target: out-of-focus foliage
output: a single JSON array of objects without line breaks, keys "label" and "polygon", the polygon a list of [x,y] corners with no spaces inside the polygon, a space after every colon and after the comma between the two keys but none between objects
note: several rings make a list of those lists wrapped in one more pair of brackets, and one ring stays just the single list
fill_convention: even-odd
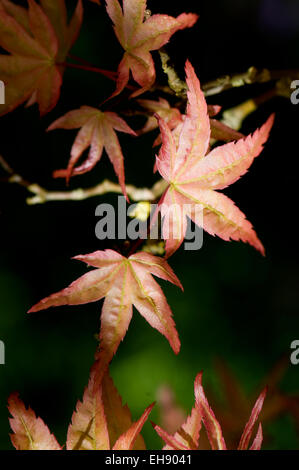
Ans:
[{"label": "out-of-focus foliage", "polygon": [[[201,427],[203,422],[207,436],[212,450],[225,450],[227,449],[221,426],[207,400],[202,384],[202,372],[196,376],[194,385],[195,401],[195,405],[192,410],[186,421],[178,430],[174,435],[171,435],[159,426],[154,426],[157,432],[166,443],[165,450],[195,450],[200,449],[199,442]],[[266,394],[266,389],[264,389],[259,396],[250,414],[249,419],[245,426],[237,448],[239,450],[247,450],[249,446],[254,428],[262,409]],[[262,427],[260,422],[257,433],[249,450],[260,450],[263,439]]]},{"label": "out-of-focus foliage", "polygon": [[67,21],[67,13],[64,0],[55,1],[41,0],[41,7],[33,0],[28,0],[29,6],[28,11],[24,8],[15,4],[9,0],[1,0],[0,7],[0,46],[11,55],[0,55],[0,75],[6,86],[5,95],[6,93],[5,105],[1,107],[1,115],[11,111],[21,104],[28,100],[29,104],[38,103],[41,115],[46,114],[54,108],[59,98],[64,68],[62,64],[79,33],[83,17],[82,0],[78,1],[76,9],[69,25]]}]

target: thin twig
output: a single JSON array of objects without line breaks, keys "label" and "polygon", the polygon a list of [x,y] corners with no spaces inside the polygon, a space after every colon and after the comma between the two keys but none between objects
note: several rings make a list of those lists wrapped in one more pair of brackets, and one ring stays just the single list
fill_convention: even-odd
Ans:
[{"label": "thin twig", "polygon": [[163,72],[167,75],[168,79],[168,84],[171,91],[177,96],[182,97],[186,99],[187,86],[185,81],[181,80],[176,72],[174,66],[170,62],[170,58],[164,48],[159,51]]},{"label": "thin twig", "polygon": [[[202,89],[206,97],[217,95],[230,89],[258,83],[265,83],[273,81],[278,82],[282,80],[292,81],[299,78],[299,70],[295,69],[285,70],[280,70],[258,69],[252,65],[246,72],[230,75],[226,75],[207,82],[202,84]],[[163,61],[163,69],[168,76],[169,85],[162,86],[160,85],[154,85],[151,91],[157,90],[170,95],[178,95],[186,99],[186,95],[185,91],[187,87],[184,87],[184,82],[179,78],[173,67],[168,65],[169,58],[167,54],[163,51],[161,58]],[[180,87],[180,91],[176,89],[176,83]]]},{"label": "thin twig", "polygon": [[[51,201],[76,201],[83,200],[108,193],[122,194],[122,189],[119,185],[108,180],[105,180],[96,186],[89,188],[80,188],[68,191],[50,191],[37,184],[28,182],[21,176],[15,173],[0,154],[0,164],[5,171],[10,175],[7,179],[7,183],[13,183],[21,185],[35,196],[26,199],[27,205],[32,205],[39,204]],[[132,185],[127,185],[126,188],[128,196],[134,201],[154,201],[160,197],[166,188],[167,183],[163,180],[159,180],[152,188],[137,188]]]},{"label": "thin twig", "polygon": [[258,83],[266,83],[272,81],[276,81],[288,77],[291,81],[299,77],[299,70],[273,70],[263,69],[259,70],[254,67],[250,67],[246,72],[229,76],[229,75],[221,77],[203,84],[202,88],[206,96],[211,96],[219,94],[229,89],[243,86]]},{"label": "thin twig", "polygon": [[[266,83],[272,81],[278,81],[282,79],[291,81],[295,79],[299,79],[299,69],[280,70],[258,69],[252,65],[246,72],[230,75],[226,75],[207,82],[202,85],[205,96],[213,96],[233,88],[238,88],[247,85],[258,83]],[[186,91],[187,87],[185,82],[181,80],[170,62],[170,58],[164,49],[161,49],[160,54],[162,63],[162,67],[168,78],[168,86],[161,86],[156,84],[148,91],[153,91],[157,90],[172,95],[180,96],[186,99]],[[98,73],[114,81],[117,81],[117,72],[115,72],[99,68],[93,65],[81,58],[73,55],[69,55],[70,58],[78,62],[77,64],[66,62],[59,64],[65,67],[83,70]],[[132,90],[136,90],[137,88],[127,83],[126,88]]]},{"label": "thin twig", "polygon": [[[286,94],[286,84],[299,77],[299,70],[277,70],[271,71],[267,69],[258,70],[254,67],[250,67],[245,73],[221,77],[215,80],[205,83],[202,87],[206,96],[210,96],[222,93],[222,92],[235,87],[240,87],[249,84],[276,81],[276,88],[271,90],[260,97],[248,101],[236,107],[226,111],[224,115],[224,121],[230,121],[231,128],[239,128],[242,122],[247,115],[254,110],[256,106],[272,97],[272,96]],[[49,201],[83,200],[92,197],[110,193],[122,194],[120,186],[106,179],[101,183],[91,188],[80,188],[69,191],[49,191],[37,184],[32,184],[19,175],[18,176],[0,154],[0,165],[9,176],[5,181],[11,183],[15,183],[21,185],[35,196],[27,198],[27,203],[31,205],[43,203]],[[131,185],[126,186],[128,196],[134,201],[154,201],[161,196],[165,189],[166,185],[165,181],[160,180],[151,188],[137,188]],[[75,64],[67,63],[59,64],[64,66],[99,73],[115,81],[117,77],[117,73],[95,67],[78,58],[73,57],[74,60],[81,61],[81,64]],[[178,77],[167,64],[167,60],[164,65],[168,67],[166,72],[170,78],[176,81]],[[163,91],[172,95],[177,93],[168,86],[164,86]],[[158,90],[163,90],[158,86],[152,88],[151,91]],[[136,88],[128,84],[127,88],[134,89]],[[180,88],[184,82],[179,81]]]}]

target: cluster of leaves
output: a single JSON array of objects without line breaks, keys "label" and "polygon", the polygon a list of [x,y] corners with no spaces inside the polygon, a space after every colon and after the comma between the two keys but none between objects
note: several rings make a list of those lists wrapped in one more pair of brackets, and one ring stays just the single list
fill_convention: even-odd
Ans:
[{"label": "cluster of leaves", "polygon": [[[246,137],[222,124],[213,117],[221,110],[216,106],[208,106],[192,65],[186,61],[187,108],[184,115],[161,96],[158,100],[139,99],[138,103],[148,114],[148,120],[141,130],[133,131],[117,113],[87,106],[69,112],[55,121],[48,129],[80,129],[71,150],[71,156],[66,169],[56,171],[53,177],[64,177],[68,183],[70,177],[88,172],[98,163],[105,149],[112,163],[124,196],[128,199],[125,182],[124,159],[116,131],[138,136],[159,126],[161,134],[153,145],[162,144],[156,159],[156,168],[165,182],[165,190],[160,199],[156,215],[161,214],[163,221],[163,237],[166,241],[164,258],[142,252],[134,253],[127,257],[111,250],[101,251],[75,257],[95,268],[61,291],[46,298],[29,310],[35,312],[52,306],[85,304],[105,298],[101,316],[100,346],[96,356],[96,362],[82,403],[78,405],[68,432],[67,448],[87,448],[106,449],[133,448],[140,430],[150,411],[150,406],[137,423],[132,424],[127,415],[117,436],[111,437],[109,422],[111,412],[105,409],[105,393],[116,393],[107,374],[107,368],[128,328],[134,306],[151,325],[166,337],[175,353],[179,353],[180,343],[170,308],[162,291],[152,275],[182,287],[180,282],[166,261],[180,246],[185,236],[188,217],[198,224],[198,214],[202,215],[202,228],[212,235],[216,235],[223,239],[247,242],[264,254],[264,249],[251,224],[229,198],[218,191],[233,183],[246,173],[253,161],[262,151],[273,123],[273,116],[258,130]],[[69,24],[64,0],[40,0],[40,4],[33,0],[28,0],[28,10],[8,0],[0,0],[0,45],[8,54],[0,55],[0,75],[6,83],[6,104],[1,110],[2,115],[27,102],[27,106],[38,103],[41,116],[53,109],[58,101],[68,53],[79,33],[83,16],[83,1],[79,0]],[[155,66],[151,53],[165,45],[176,31],[194,26],[198,15],[183,13],[176,18],[166,15],[146,15],[146,0],[123,0],[122,7],[118,0],[106,0],[106,10],[112,21],[116,37],[125,51],[116,74],[116,88],[110,99],[120,94],[129,83],[130,73],[139,87],[132,92],[131,98],[151,90],[156,80]],[[207,402],[198,376],[195,383],[196,405],[183,428],[188,440],[179,433],[172,437],[157,428],[170,448],[197,448],[201,420],[205,424],[212,448],[226,448],[220,426]],[[61,448],[41,420],[36,418],[32,410],[26,410],[15,394],[10,399],[10,410],[13,416],[12,425],[14,432],[13,442],[17,448]],[[257,403],[242,436],[239,448],[246,449],[264,398],[263,393]],[[262,433],[261,426],[251,448],[260,448]],[[212,139],[228,142],[209,151]],[[77,166],[79,159],[89,146],[90,150],[86,160]],[[118,402],[115,406],[116,411],[122,409]]]},{"label": "cluster of leaves", "polygon": [[[201,427],[203,423],[212,450],[226,450],[227,448],[220,424],[216,418],[213,411],[210,406],[206,397],[202,384],[202,372],[196,376],[194,385],[195,401],[195,405],[192,410],[186,421],[174,435],[169,434],[159,426],[154,426],[157,432],[164,441],[166,445],[163,450],[199,450],[199,440]],[[252,410],[248,421],[245,426],[237,450],[248,450],[254,427],[257,421],[262,408],[266,394],[266,389],[264,389],[259,396]],[[263,438],[262,425],[259,424],[257,433],[249,450],[260,450]]]},{"label": "cluster of leaves", "polygon": [[[256,156],[260,153],[267,138],[273,122],[273,116],[258,130],[252,136],[218,147],[205,156],[210,141],[210,127],[206,102],[193,68],[188,61],[186,67],[188,91],[188,104],[186,117],[172,132],[162,117],[157,114],[162,136],[162,145],[157,160],[157,167],[162,177],[167,181],[168,185],[158,205],[157,211],[160,211],[168,229],[166,240],[166,257],[172,255],[182,243],[186,232],[187,216],[196,222],[196,214],[203,211],[203,228],[211,234],[216,234],[225,240],[233,239],[248,242],[264,254],[264,250],[250,223],[229,198],[215,190],[225,187],[240,178],[247,170]],[[65,289],[43,300],[31,308],[30,312],[35,312],[49,307],[68,304],[72,305],[92,302],[106,297],[101,316],[100,351],[99,355],[101,369],[105,367],[115,353],[127,330],[132,314],[132,303],[152,326],[162,333],[168,340],[175,353],[179,353],[179,342],[168,305],[159,287],[151,278],[150,273],[182,287],[165,259],[145,253],[134,254],[127,258],[111,250],[103,252],[99,251],[88,255],[75,257],[98,269],[86,274]],[[173,207],[181,206],[181,210],[173,211]]]},{"label": "cluster of leaves", "polygon": [[[214,362],[213,368],[214,372],[214,376],[219,384],[216,389],[210,386],[207,389],[211,406],[217,416],[221,417],[221,427],[225,434],[225,440],[228,448],[233,449],[238,447],[244,424],[251,412],[251,405],[259,391],[266,387],[268,388],[267,397],[260,415],[260,418],[263,423],[263,444],[270,444],[273,438],[269,424],[273,423],[278,417],[288,414],[298,424],[298,411],[296,412],[296,406],[298,410],[299,396],[297,395],[291,396],[282,391],[280,384],[287,370],[290,359],[286,356],[281,358],[265,376],[259,385],[255,387],[253,392],[249,394],[244,388],[244,384],[238,378],[231,368],[223,359],[217,358]],[[181,428],[186,420],[186,415],[184,411],[177,402],[174,391],[168,386],[164,386],[159,389],[158,393],[157,404],[159,408],[161,427],[170,435],[174,434],[177,429]],[[210,450],[210,445],[206,435],[201,433],[199,440],[199,448],[203,450]],[[220,389],[221,396],[217,393]]]},{"label": "cluster of leaves", "polygon": [[[148,406],[138,421],[132,422],[130,411],[127,406],[123,406],[121,399],[107,371],[98,385],[97,376],[98,367],[96,362],[91,370],[89,381],[84,393],[82,402],[78,402],[67,432],[66,450],[145,450],[145,444],[140,433],[152,410],[154,403]],[[202,372],[196,377],[194,386],[195,394],[195,405],[186,421],[174,435],[170,435],[164,430],[152,422],[154,428],[158,434],[165,442],[164,450],[198,450],[199,433],[203,422],[212,450],[226,450],[226,445],[222,433],[221,427],[208,403],[202,384]],[[31,408],[27,409],[16,393],[12,394],[8,401],[8,407],[11,414],[10,423],[13,432],[11,439],[14,446],[17,450],[61,450],[62,448],[41,418],[37,417]],[[266,388],[258,398],[253,408],[240,440],[238,450],[247,450],[250,442],[254,427],[261,411],[266,393]],[[259,424],[258,431],[249,450],[259,450],[261,446],[263,437],[261,424]]]},{"label": "cluster of leaves", "polygon": [[[100,386],[96,385],[97,368],[94,366],[91,370],[89,381],[84,393],[82,402],[78,402],[68,429],[66,445],[66,450],[144,450],[145,446],[143,439],[139,434],[151,411],[154,404],[149,406],[137,422],[132,422],[131,415],[128,407],[123,405],[122,401],[108,372],[104,376]],[[61,450],[61,447],[41,418],[37,418],[33,410],[27,409],[16,393],[9,396],[8,407],[11,414],[10,424],[13,431],[11,438],[14,447],[18,450]]]}]

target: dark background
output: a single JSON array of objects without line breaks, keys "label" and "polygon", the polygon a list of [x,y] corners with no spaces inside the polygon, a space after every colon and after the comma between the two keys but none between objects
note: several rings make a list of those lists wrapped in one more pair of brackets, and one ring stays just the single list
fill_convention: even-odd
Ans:
[{"label": "dark background", "polygon": [[[268,252],[265,260],[250,247],[241,243],[228,243],[205,234],[203,248],[197,252],[179,251],[169,261],[184,285],[185,293],[163,282],[163,289],[172,308],[182,344],[181,353],[176,357],[163,337],[151,328],[136,311],[131,326],[112,363],[111,372],[119,390],[136,419],[156,397],[156,389],[167,382],[173,389],[181,406],[188,412],[193,404],[193,381],[199,371],[204,369],[204,384],[221,396],[219,380],[215,372],[215,357],[221,357],[231,367],[251,401],[262,379],[282,356],[290,356],[290,343],[299,337],[297,224],[298,218],[298,128],[299,106],[295,106],[286,98],[273,99],[247,118],[242,129],[247,134],[262,124],[271,112],[276,111],[276,121],[269,141],[262,155],[254,163],[248,174],[226,191],[254,225]],[[19,186],[2,183],[0,191],[1,254],[0,281],[0,338],[6,345],[6,364],[0,368],[0,449],[11,449],[6,399],[14,389],[43,418],[62,443],[76,402],[82,396],[97,343],[94,335],[99,331],[101,303],[52,309],[29,316],[25,312],[38,300],[66,286],[85,271],[84,265],[69,259],[74,255],[87,253],[107,247],[95,238],[95,207],[102,202],[117,203],[117,196],[109,195],[80,202],[58,202],[28,207],[25,202],[28,192]],[[244,72],[249,66],[274,69],[298,69],[299,55],[299,4],[297,0],[235,0],[178,2],[165,0],[147,2],[153,13],[165,13],[175,16],[184,11],[200,13],[200,19],[194,29],[176,33],[167,49],[181,74],[187,57],[191,60],[202,83],[227,73]],[[65,189],[64,181],[54,181],[51,177],[53,170],[66,166],[75,131],[58,130],[47,134],[45,128],[65,112],[84,104],[97,105],[113,91],[114,84],[101,75],[78,70],[66,70],[59,105],[49,115],[39,120],[37,106],[28,109],[20,108],[1,119],[1,153],[18,174],[49,189]],[[116,71],[122,52],[104,9],[85,1],[85,22],[73,52],[100,67]],[[136,140],[123,134],[120,138],[125,157],[127,183],[150,186],[159,177],[152,174],[154,152],[151,147],[154,135],[150,134]],[[296,421],[289,412],[266,424],[267,439],[264,448],[285,449],[299,448],[299,437],[296,433]],[[104,155],[92,174],[72,179],[71,188],[92,186],[106,177],[116,180],[108,157]],[[231,91],[208,101],[230,107],[266,90],[264,84]],[[280,389],[289,396],[299,394],[299,368],[287,361]],[[160,447],[160,441],[148,422],[143,433],[150,448]],[[152,421],[159,421],[157,409],[152,415]]]}]

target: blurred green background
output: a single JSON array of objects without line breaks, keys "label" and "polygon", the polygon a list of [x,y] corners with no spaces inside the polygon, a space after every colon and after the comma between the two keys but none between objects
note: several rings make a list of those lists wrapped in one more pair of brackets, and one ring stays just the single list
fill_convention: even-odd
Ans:
[{"label": "blurred green background", "polygon": [[[175,393],[179,405],[189,412],[193,404],[193,381],[199,370],[204,370],[204,385],[221,399],[223,395],[220,381],[215,368],[215,358],[222,358],[238,378],[252,406],[262,380],[280,358],[290,356],[290,343],[299,337],[298,286],[299,281],[297,236],[298,138],[299,108],[283,98],[274,98],[245,120],[243,133],[250,133],[275,110],[276,121],[269,141],[261,157],[256,160],[248,174],[226,191],[254,225],[268,252],[265,259],[247,245],[215,239],[205,233],[203,248],[197,252],[180,251],[171,258],[170,264],[184,285],[185,293],[162,281],[162,286],[173,312],[182,345],[180,354],[176,357],[163,337],[146,323],[136,311],[130,328],[111,365],[111,372],[120,393],[129,406],[135,419],[154,400],[159,386],[169,384]],[[0,449],[10,449],[7,398],[12,391],[19,391],[22,399],[44,419],[61,443],[65,442],[67,427],[77,400],[82,397],[96,346],[95,334],[99,331],[101,302],[84,306],[55,308],[29,316],[25,312],[41,298],[59,290],[85,272],[84,265],[69,259],[74,255],[87,253],[113,245],[99,242],[95,236],[95,207],[102,202],[117,203],[117,196],[109,195],[80,202],[59,202],[29,207],[25,204],[26,189],[2,183],[0,203],[1,240],[0,249],[0,338],[6,346],[6,364],[0,366]],[[200,20],[193,29],[177,33],[166,48],[181,74],[187,57],[191,60],[202,82],[230,73],[244,71],[252,65],[274,69],[296,69],[299,62],[299,14],[297,1],[273,0],[169,1],[152,1],[147,2],[152,12],[176,15],[185,10],[200,13]],[[49,189],[64,189],[64,182],[51,179],[52,170],[65,167],[76,131],[57,131],[45,133],[46,127],[65,112],[84,104],[98,105],[112,92],[114,84],[100,75],[78,70],[66,70],[59,106],[40,121],[37,108],[19,109],[1,119],[1,153],[18,174]],[[104,9],[85,1],[85,21],[73,53],[102,68],[116,70],[122,53]],[[120,139],[125,156],[126,182],[140,186],[150,186],[159,178],[152,173],[155,152],[151,149],[154,133],[137,139],[121,134]],[[299,420],[289,411],[264,424],[267,438],[264,449],[299,449]],[[103,155],[102,160],[90,174],[72,179],[70,188],[92,186],[106,177],[115,178],[107,156]],[[268,89],[261,85],[228,92],[208,102],[230,107]],[[281,392],[289,397],[299,395],[299,369],[286,360],[285,373],[279,385]],[[161,442],[148,422],[143,433],[149,448],[160,448]],[[151,420],[159,422],[159,408],[152,412]],[[133,119],[127,119],[133,127],[141,124]],[[117,99],[113,109],[119,110]]]}]

